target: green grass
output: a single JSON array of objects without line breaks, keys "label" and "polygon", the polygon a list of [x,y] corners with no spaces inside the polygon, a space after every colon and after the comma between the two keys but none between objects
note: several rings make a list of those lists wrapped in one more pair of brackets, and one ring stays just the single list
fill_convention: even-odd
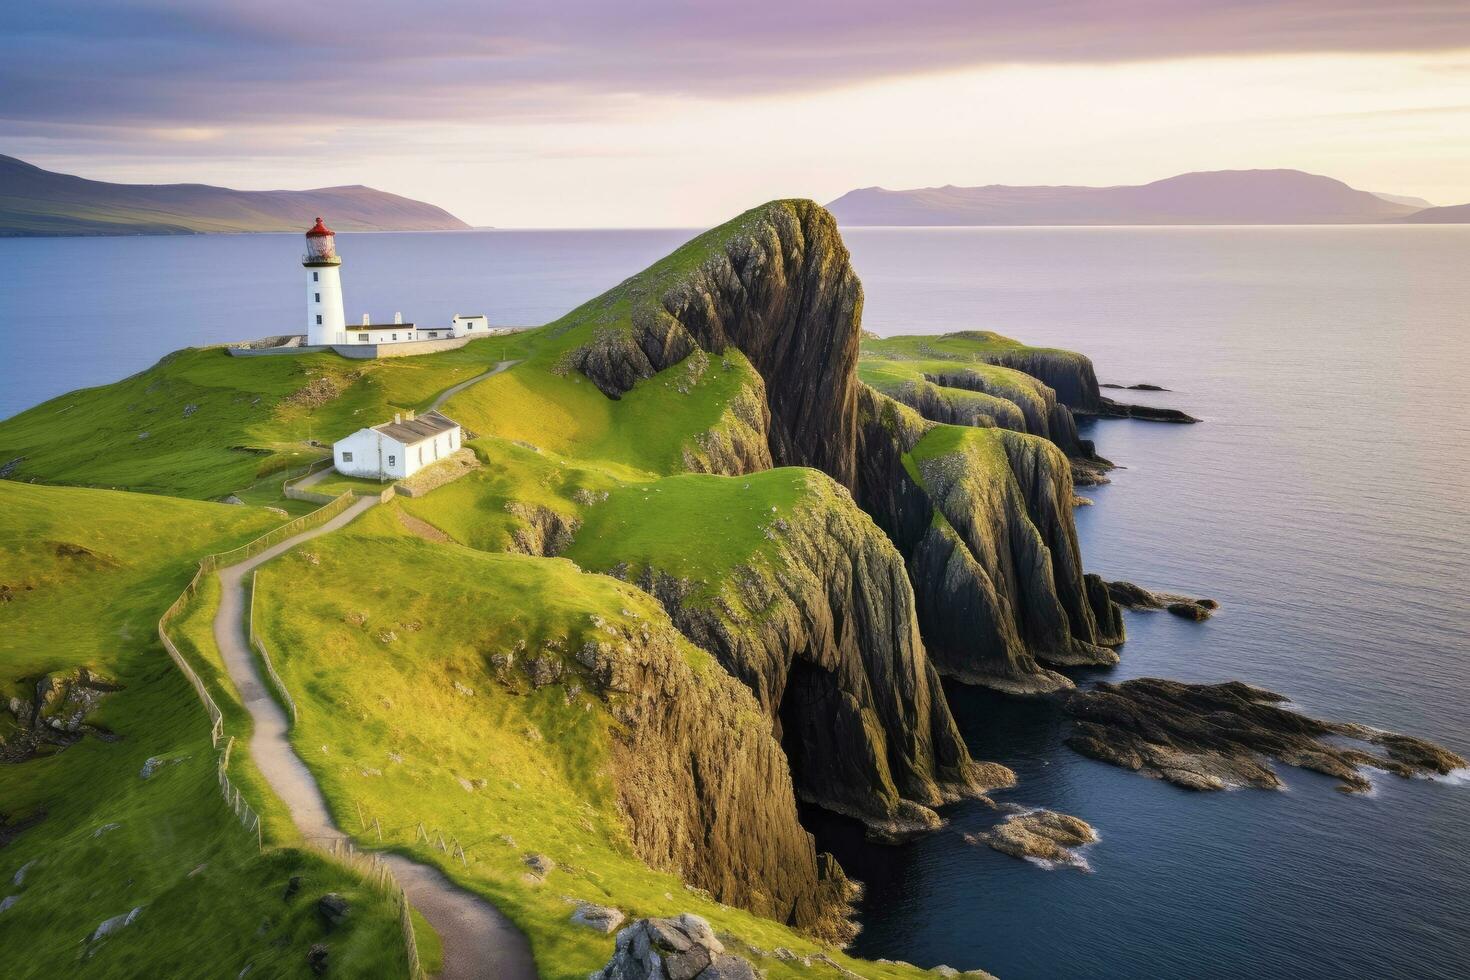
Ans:
[{"label": "green grass", "polygon": [[809,469],[783,468],[737,478],[689,474],[616,488],[604,502],[583,508],[584,524],[567,556],[589,570],[606,571],[625,561],[634,575],[648,566],[704,587],[720,588],[736,565],[763,557],[774,558],[777,545],[763,533],[777,518],[790,518],[797,505],[812,496],[815,478]]},{"label": "green grass", "polygon": [[983,355],[1021,350],[1051,350],[1047,348],[1034,348],[1013,339],[991,331],[969,330],[940,335],[901,335],[887,338],[865,333],[861,345],[861,356],[881,360],[936,360],[975,361]]},{"label": "green grass", "polygon": [[[574,652],[600,621],[641,624],[674,635],[666,614],[650,596],[618,580],[585,573],[570,561],[486,553],[407,537],[396,522],[396,501],[309,545],[318,565],[292,552],[261,568],[257,613],[286,683],[303,710],[292,740],[316,776],[339,819],[356,827],[358,807],[382,824],[386,846],[437,866],[459,883],[489,897],[529,935],[543,977],[581,978],[607,961],[613,939],[569,924],[573,898],[615,905],[633,916],[697,912],[751,945],[811,952],[820,947],[777,923],[716,904],[685,888],[674,875],[649,870],[634,854],[618,809],[610,755],[617,728],[604,703],[581,683],[532,688],[526,682],[498,679],[490,657],[522,647],[533,655],[555,640],[577,680]],[[418,824],[463,843],[469,865],[417,839]],[[527,883],[524,856],[545,853],[558,864],[543,885]],[[758,964],[773,978],[810,975],[806,968],[767,957]],[[675,636],[679,649],[698,670],[717,670],[708,654]],[[913,976],[915,971],[841,959],[875,977]],[[298,585],[307,571],[324,586],[303,594]]]},{"label": "green grass", "polygon": [[[111,742],[91,737],[56,754],[0,767],[0,808],[16,820],[43,810],[47,817],[0,852],[0,891],[19,898],[0,918],[0,948],[26,953],[7,957],[5,973],[15,977],[233,976],[249,962],[261,976],[306,977],[305,951],[313,941],[329,942],[335,967],[347,975],[386,976],[401,968],[402,946],[392,908],[335,865],[290,847],[258,855],[254,835],[245,833],[219,795],[205,711],[155,638],[156,620],[193,574],[192,556],[241,544],[279,521],[263,510],[104,491],[0,483],[0,576],[17,598],[0,606],[0,676],[8,692],[46,672],[89,665],[125,685],[105,700],[92,719],[122,737]],[[328,890],[343,893],[355,908],[351,928],[327,937],[313,909],[315,899]],[[88,955],[83,941],[106,918],[143,906],[135,923],[101,942]],[[138,776],[145,760],[156,755],[172,761],[146,781]],[[301,893],[289,904],[281,897],[292,874],[304,877]],[[9,885],[16,869],[31,864],[22,888]]]},{"label": "green grass", "polygon": [[[0,464],[24,458],[11,477],[56,483],[127,489],[195,498],[218,498],[321,457],[324,451],[307,440],[328,444],[365,426],[391,418],[395,411],[426,409],[439,392],[489,369],[508,352],[512,357],[527,350],[527,342],[514,337],[480,339],[457,350],[416,357],[352,362],[333,353],[235,358],[222,347],[186,349],[167,356],[150,369],[116,383],[63,395],[0,423]],[[293,396],[314,384],[337,393],[314,408]]]}]

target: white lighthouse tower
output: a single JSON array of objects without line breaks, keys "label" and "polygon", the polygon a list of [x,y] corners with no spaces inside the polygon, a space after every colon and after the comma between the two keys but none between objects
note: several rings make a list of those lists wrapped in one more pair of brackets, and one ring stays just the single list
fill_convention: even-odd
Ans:
[{"label": "white lighthouse tower", "polygon": [[336,254],[334,232],[325,226],[321,217],[317,217],[315,225],[305,233],[307,247],[302,263],[307,272],[306,293],[307,305],[307,345],[328,345],[344,343],[346,326],[340,276],[341,258]]}]

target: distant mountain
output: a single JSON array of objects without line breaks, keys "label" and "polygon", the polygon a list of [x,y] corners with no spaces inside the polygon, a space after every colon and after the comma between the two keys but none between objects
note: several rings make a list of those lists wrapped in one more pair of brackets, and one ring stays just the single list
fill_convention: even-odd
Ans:
[{"label": "distant mountain", "polygon": [[1392,194],[1377,192],[1373,192],[1375,196],[1393,203],[1402,204],[1421,209],[1433,207],[1434,205],[1430,201],[1414,196]]},{"label": "distant mountain", "polygon": [[0,236],[69,235],[153,235],[225,232],[301,231],[310,226],[317,215],[325,215],[336,231],[453,230],[469,228],[464,222],[436,206],[359,185],[299,191],[242,191],[200,184],[112,184],[47,171],[12,157],[0,155]]},{"label": "distant mountain", "polygon": [[1470,223],[1470,203],[1452,206],[1431,207],[1397,219],[1398,221],[1408,223]]},{"label": "distant mountain", "polygon": [[1139,186],[1021,186],[945,187],[896,191],[875,187],[851,191],[826,206],[843,225],[1052,225],[1313,224],[1368,223],[1400,219],[1420,209],[1356,189],[1334,179],[1293,170],[1250,170],[1189,173]]}]

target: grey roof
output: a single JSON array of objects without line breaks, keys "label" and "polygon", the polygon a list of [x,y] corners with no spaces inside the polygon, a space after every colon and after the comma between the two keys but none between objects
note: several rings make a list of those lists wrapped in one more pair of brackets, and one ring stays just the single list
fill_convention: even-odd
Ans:
[{"label": "grey roof", "polygon": [[408,323],[384,324],[348,324],[346,328],[347,333],[353,330],[380,330],[403,329],[411,329],[415,328],[415,323]]},{"label": "grey roof", "polygon": [[388,422],[373,427],[373,429],[407,446],[428,440],[438,435],[458,427],[458,424],[437,411],[433,411],[413,419],[400,422]]}]

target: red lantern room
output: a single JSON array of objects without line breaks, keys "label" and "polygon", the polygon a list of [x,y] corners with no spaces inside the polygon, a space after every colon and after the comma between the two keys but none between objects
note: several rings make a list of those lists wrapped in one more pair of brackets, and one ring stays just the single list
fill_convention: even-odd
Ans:
[{"label": "red lantern room", "polygon": [[318,215],[315,225],[305,233],[307,247],[302,264],[308,266],[319,265],[338,265],[341,261],[335,251],[335,241],[334,232],[325,226],[322,218]]}]

